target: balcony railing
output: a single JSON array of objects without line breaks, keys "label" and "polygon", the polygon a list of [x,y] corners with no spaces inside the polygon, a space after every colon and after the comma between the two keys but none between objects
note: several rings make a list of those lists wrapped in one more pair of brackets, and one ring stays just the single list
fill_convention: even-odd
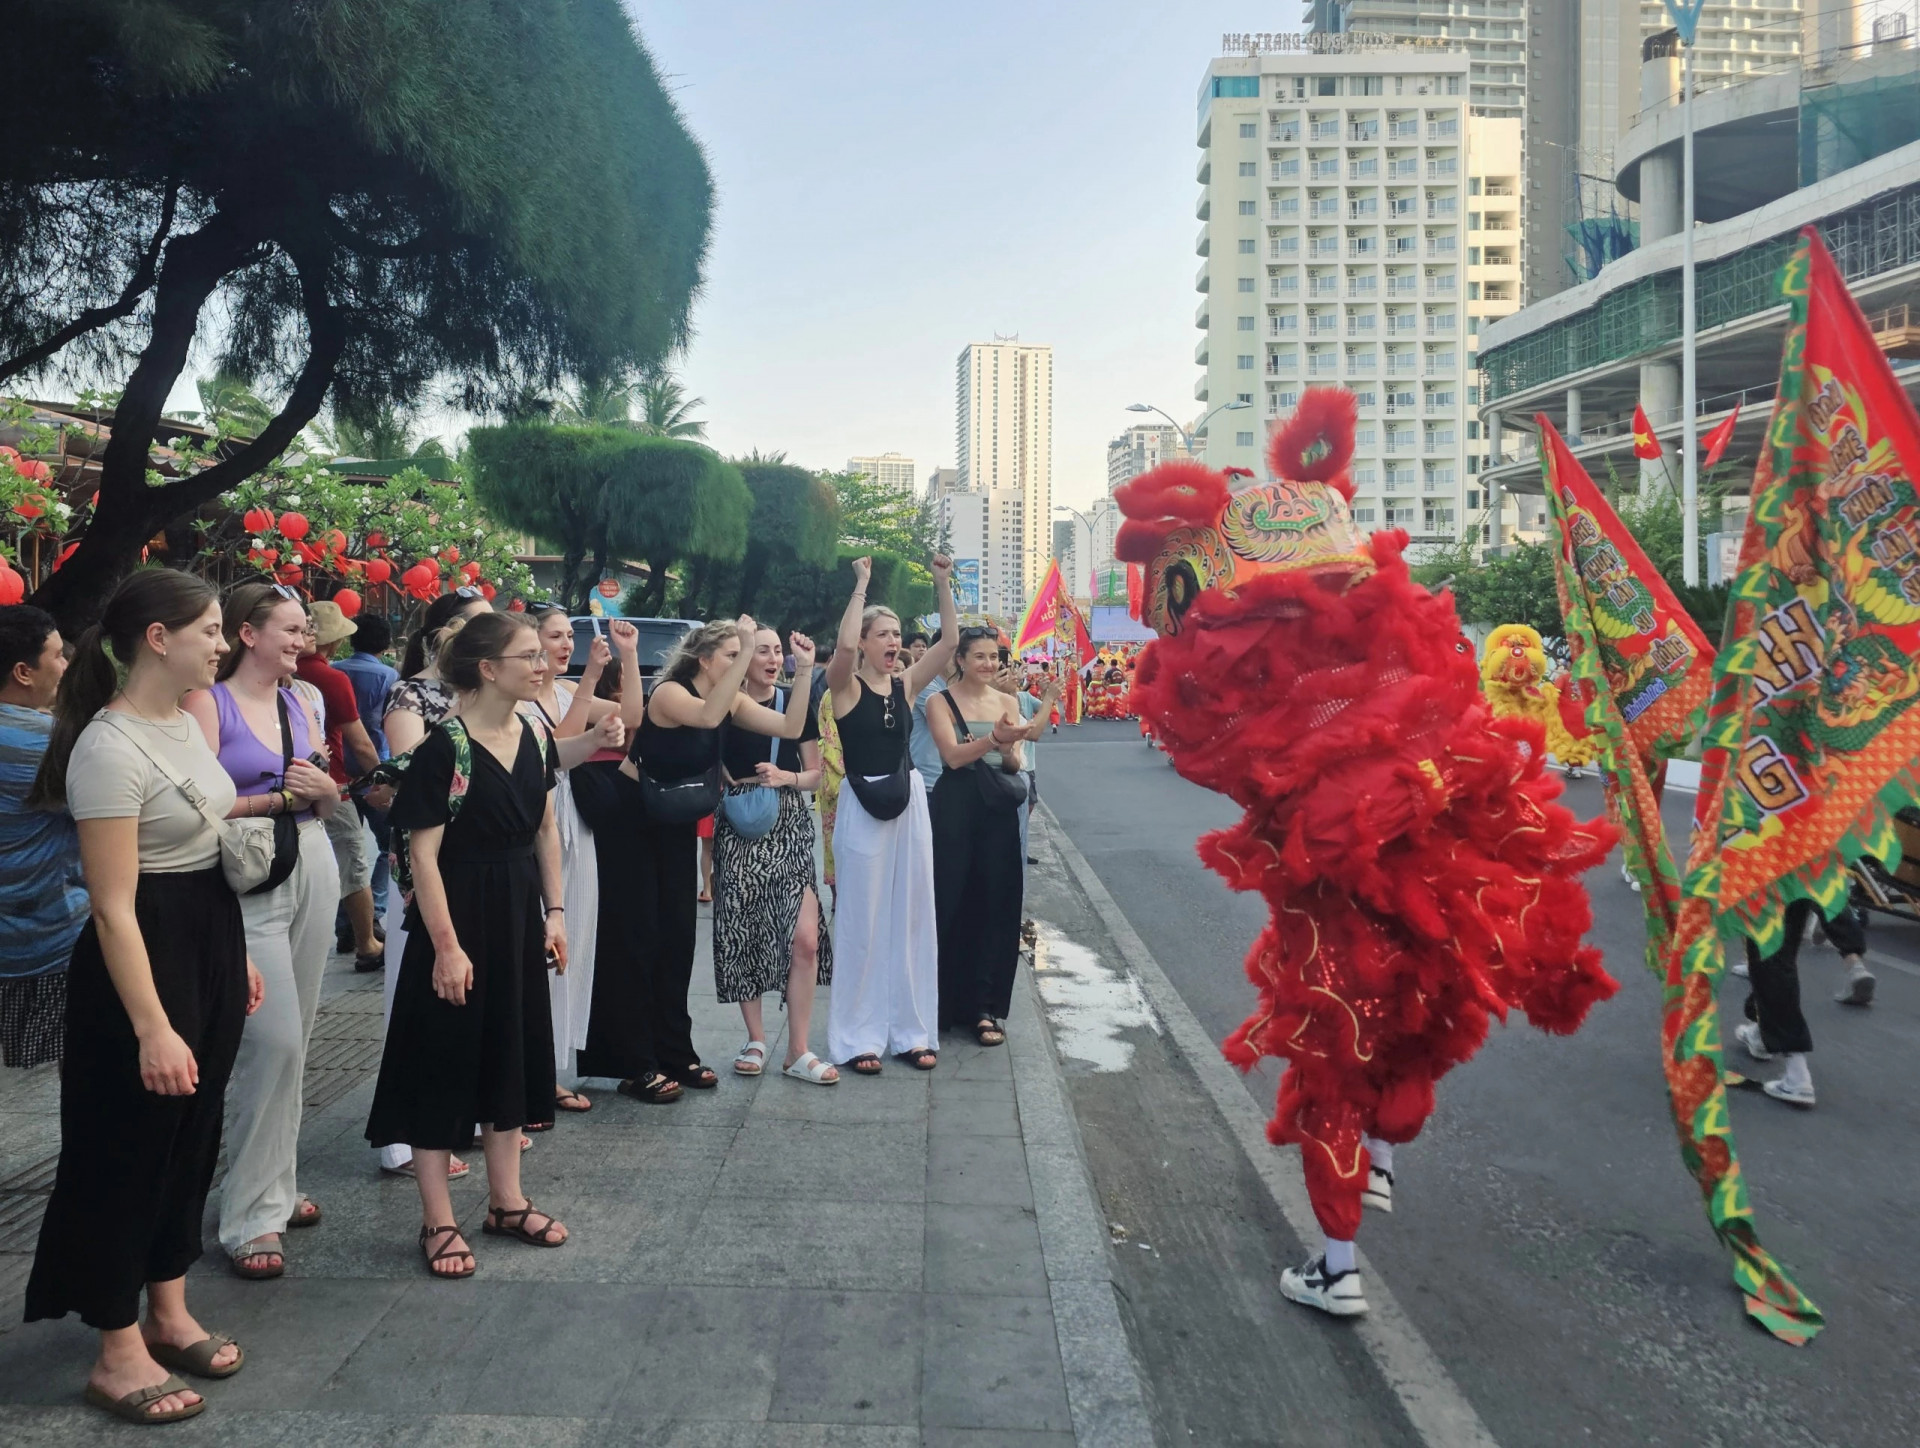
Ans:
[{"label": "balcony railing", "polygon": [[1309,376],[1332,376],[1337,375],[1338,367],[1338,358],[1309,358],[1307,366],[1307,372]]},{"label": "balcony railing", "polygon": [[1311,217],[1316,220],[1337,218],[1339,214],[1339,202],[1337,198],[1322,198],[1313,200],[1311,207]]},{"label": "balcony railing", "polygon": [[1348,354],[1347,367],[1349,376],[1370,375],[1377,371],[1377,360],[1374,353],[1369,352]]},{"label": "balcony railing", "polygon": [[1401,159],[1389,161],[1388,180],[1413,180],[1419,177],[1419,162],[1413,159]]},{"label": "balcony railing", "polygon": [[1379,134],[1379,122],[1375,120],[1350,124],[1348,138],[1350,143],[1363,143],[1377,141]]},{"label": "balcony railing", "polygon": [[1340,127],[1338,121],[1327,121],[1325,122],[1313,122],[1310,126],[1310,141],[1337,141],[1340,136]]},{"label": "balcony railing", "polygon": [[1271,142],[1287,144],[1298,144],[1300,137],[1300,130],[1298,122],[1276,123],[1270,128],[1269,138]]},{"label": "balcony railing", "polygon": [[1271,171],[1272,178],[1276,181],[1299,177],[1300,171],[1300,164],[1297,158],[1277,161],[1272,164]]},{"label": "balcony railing", "polygon": [[1428,123],[1426,139],[1430,142],[1439,142],[1455,139],[1458,135],[1458,124],[1456,120],[1449,119],[1444,121]]},{"label": "balcony railing", "polygon": [[1338,238],[1316,238],[1311,242],[1309,255],[1314,258],[1333,258],[1339,255],[1340,248]]},{"label": "balcony railing", "polygon": [[1419,135],[1419,122],[1415,120],[1392,121],[1389,128],[1389,140],[1417,140]]},{"label": "balcony railing", "polygon": [[1458,159],[1449,159],[1429,161],[1427,165],[1426,178],[1431,181],[1453,180],[1458,175]]},{"label": "balcony railing", "polygon": [[1377,329],[1376,320],[1373,316],[1348,318],[1347,334],[1351,337],[1370,337],[1374,335]]},{"label": "balcony railing", "polygon": [[1310,178],[1315,181],[1328,180],[1338,180],[1340,173],[1340,164],[1338,160],[1315,160],[1310,167]]},{"label": "balcony railing", "polygon": [[1315,297],[1333,297],[1338,295],[1338,278],[1315,278],[1310,281],[1309,295]]},{"label": "balcony railing", "polygon": [[1386,360],[1384,371],[1388,377],[1403,376],[1411,377],[1417,374],[1417,361],[1411,357],[1389,356]]},{"label": "balcony railing", "polygon": [[1429,238],[1425,254],[1430,258],[1450,259],[1458,254],[1457,240],[1451,236],[1442,238]]},{"label": "balcony railing", "polygon": [[1426,335],[1433,337],[1453,335],[1456,329],[1456,318],[1451,314],[1430,316],[1426,319]]},{"label": "balcony railing", "polygon": [[1412,297],[1418,294],[1418,279],[1411,276],[1406,277],[1394,277],[1388,279],[1387,292],[1388,296],[1399,296]]},{"label": "balcony railing", "polygon": [[1451,354],[1441,354],[1427,359],[1425,373],[1428,377],[1444,377],[1454,375],[1458,370],[1455,356]]},{"label": "balcony railing", "polygon": [[1349,298],[1371,299],[1377,295],[1377,279],[1373,277],[1349,279],[1347,294]]}]

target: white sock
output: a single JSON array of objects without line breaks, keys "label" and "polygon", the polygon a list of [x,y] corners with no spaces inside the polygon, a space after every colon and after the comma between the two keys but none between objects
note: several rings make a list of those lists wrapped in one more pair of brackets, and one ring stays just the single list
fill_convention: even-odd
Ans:
[{"label": "white sock", "polygon": [[1354,1241],[1342,1241],[1326,1237],[1324,1241],[1326,1266],[1330,1275],[1337,1275],[1341,1273],[1354,1270],[1356,1265]]},{"label": "white sock", "polygon": [[1787,1053],[1783,1056],[1785,1067],[1782,1078],[1784,1083],[1793,1087],[1811,1089],[1812,1084],[1806,1057],[1804,1053]]},{"label": "white sock", "polygon": [[1393,1169],[1393,1144],[1376,1137],[1366,1136],[1362,1140],[1369,1154],[1371,1167],[1390,1174]]}]

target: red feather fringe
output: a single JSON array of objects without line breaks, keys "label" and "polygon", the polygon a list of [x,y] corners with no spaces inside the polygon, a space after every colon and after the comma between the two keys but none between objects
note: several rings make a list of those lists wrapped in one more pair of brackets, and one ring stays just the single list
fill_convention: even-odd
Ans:
[{"label": "red feather fringe", "polygon": [[[1350,501],[1353,488],[1344,473],[1353,455],[1358,411],[1355,396],[1344,388],[1316,387],[1306,389],[1290,422],[1273,434],[1268,449],[1268,464],[1274,476],[1299,482],[1316,481],[1336,487]],[[1318,445],[1326,450],[1310,461],[1306,454]]]}]

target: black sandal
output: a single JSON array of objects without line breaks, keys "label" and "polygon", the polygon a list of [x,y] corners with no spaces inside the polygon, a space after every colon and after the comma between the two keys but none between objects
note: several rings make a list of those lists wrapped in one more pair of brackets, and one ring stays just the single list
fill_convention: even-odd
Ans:
[{"label": "black sandal", "polygon": [[990,1017],[983,1016],[972,1028],[977,1043],[983,1047],[997,1047],[1005,1044],[1006,1036],[1000,1025]]},{"label": "black sandal", "polygon": [[[477,1261],[469,1248],[455,1250],[450,1247],[451,1240],[462,1237],[459,1229],[452,1225],[433,1227],[422,1225],[419,1236],[419,1245],[426,1262],[428,1274],[434,1278],[459,1279],[471,1277],[477,1269]],[[435,1266],[438,1262],[465,1257],[468,1264],[464,1271],[438,1271]],[[437,1252],[430,1249],[430,1239],[445,1238],[448,1245],[444,1245]]]},{"label": "black sandal", "polygon": [[683,1086],[689,1089],[700,1090],[715,1089],[719,1078],[713,1070],[698,1062],[682,1071],[674,1073],[674,1078]]},{"label": "black sandal", "polygon": [[665,1075],[655,1072],[640,1078],[630,1078],[619,1082],[616,1089],[619,1093],[649,1104],[669,1104],[680,1100],[684,1090],[680,1083]]},{"label": "black sandal", "polygon": [[881,1074],[883,1067],[878,1054],[869,1052],[857,1055],[844,1064],[858,1074],[873,1076]]},{"label": "black sandal", "polygon": [[935,1068],[938,1062],[937,1052],[930,1048],[920,1048],[913,1050],[896,1053],[896,1058],[905,1061],[919,1071],[929,1071]]},{"label": "black sandal", "polygon": [[[513,1210],[490,1207],[482,1227],[482,1233],[512,1237],[529,1245],[552,1248],[564,1246],[570,1238],[552,1239],[547,1235],[556,1227],[565,1228],[555,1217],[538,1209],[529,1199],[523,1208]],[[541,1215],[547,1224],[537,1232],[527,1228],[527,1218],[531,1215]]]}]

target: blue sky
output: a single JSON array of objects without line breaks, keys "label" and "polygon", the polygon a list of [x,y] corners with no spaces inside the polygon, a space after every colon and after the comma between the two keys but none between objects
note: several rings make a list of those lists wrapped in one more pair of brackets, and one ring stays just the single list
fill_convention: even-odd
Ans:
[{"label": "blue sky", "polygon": [[682,372],[723,452],[781,448],[804,466],[838,467],[852,454],[895,450],[915,457],[920,477],[954,458],[954,363],[963,344],[1006,333],[1054,347],[1055,403],[1053,458],[1056,500],[1082,504],[1104,491],[1104,444],[1130,420],[1123,405],[1142,399],[1191,420],[1196,341],[1195,94],[1223,30],[1297,29],[1300,0],[1258,5],[974,1],[966,6],[858,3],[690,3],[686,0],[627,0],[644,37],[711,161],[718,198],[707,284]]}]

